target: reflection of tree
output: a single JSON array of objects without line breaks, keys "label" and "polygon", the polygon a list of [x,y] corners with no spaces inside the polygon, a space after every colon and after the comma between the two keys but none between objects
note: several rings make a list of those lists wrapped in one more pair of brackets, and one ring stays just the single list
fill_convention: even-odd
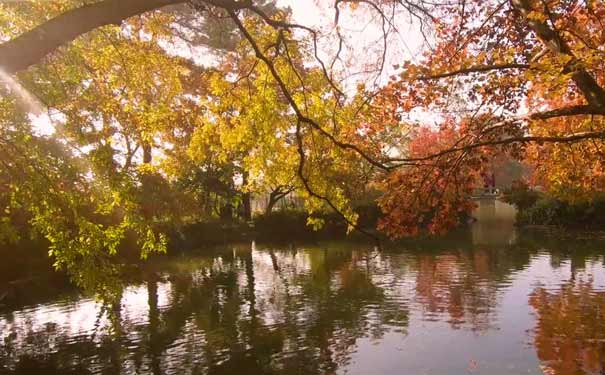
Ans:
[{"label": "reflection of tree", "polygon": [[156,346],[157,338],[156,336],[159,329],[160,320],[159,320],[158,297],[158,280],[154,275],[148,278],[147,285],[149,313],[148,321],[149,339],[150,345],[149,350],[151,358],[151,369],[153,374],[156,375],[161,374],[160,361],[158,350]]},{"label": "reflection of tree", "polygon": [[[43,304],[30,311],[23,309],[19,318],[5,314],[0,317],[0,369],[18,373],[85,373],[93,371],[157,374],[181,371],[203,374],[330,374],[347,366],[361,338],[379,340],[388,332],[406,332],[408,323],[408,301],[414,293],[427,319],[446,320],[455,328],[486,329],[493,325],[501,287],[508,285],[512,272],[525,268],[533,255],[539,255],[541,237],[522,236],[519,247],[499,248],[466,247],[450,251],[434,251],[448,245],[431,243],[400,254],[366,252],[345,244],[326,244],[322,247],[259,249],[246,245],[205,251],[202,255],[156,259],[138,268],[126,268],[128,279],[121,279],[123,292],[101,310],[93,301],[75,299],[72,288],[62,298],[57,288],[58,304]],[[586,243],[575,251],[572,242],[552,244],[551,258],[553,267],[569,263],[572,270],[571,282],[556,293],[538,288],[529,301],[537,311],[536,346],[540,358],[556,375],[603,371],[605,333],[604,315],[605,293],[595,291],[589,283],[582,283],[582,268],[597,258],[599,245]],[[69,317],[70,311],[91,312],[86,319],[97,321],[96,328],[79,330],[78,322],[83,316]],[[47,311],[43,309],[66,311],[64,322],[36,322]],[[9,330],[1,326],[12,319],[14,324]],[[18,312],[22,305],[15,304],[9,307]]]},{"label": "reflection of tree", "polygon": [[[506,249],[489,251],[481,249],[434,253],[422,248],[411,257],[392,257],[387,254],[369,254],[346,246],[330,244],[321,248],[300,248],[257,250],[248,246],[235,246],[198,257],[172,258],[147,265],[139,271],[130,274],[128,283],[135,283],[146,298],[143,317],[137,320],[120,309],[130,304],[127,296],[107,308],[111,315],[106,332],[100,332],[95,340],[79,336],[73,344],[69,332],[53,332],[53,340],[65,343],[55,364],[62,371],[72,368],[74,363],[94,363],[101,368],[117,370],[127,368],[143,373],[158,374],[181,368],[207,374],[227,374],[245,371],[246,374],[331,373],[347,365],[359,339],[365,337],[377,340],[390,330],[405,332],[408,323],[407,292],[399,283],[410,269],[416,276],[416,294],[426,312],[447,314],[452,325],[459,328],[464,322],[474,329],[487,329],[497,300],[497,288],[512,270],[522,268],[530,258],[527,253],[510,254]],[[29,353],[33,359],[48,357],[49,350]],[[28,332],[29,337],[50,337],[47,331]],[[12,357],[17,364],[19,349],[15,348]],[[169,302],[162,306],[160,300]]]},{"label": "reflection of tree", "polygon": [[546,229],[542,230],[525,230],[520,237],[519,246],[531,253],[536,253],[547,248],[551,261],[552,268],[559,268],[565,261],[569,260],[571,264],[571,268],[572,274],[584,267],[587,260],[597,259],[602,256],[605,243],[603,238],[588,234],[585,238],[577,234],[573,234],[557,229]]},{"label": "reflection of tree", "polygon": [[[20,372],[26,364],[37,371],[86,373],[86,369],[100,368],[111,372],[128,371],[157,374],[180,369],[205,374],[251,374],[332,373],[347,363],[358,339],[370,335],[377,340],[389,329],[405,330],[407,323],[407,308],[390,297],[391,292],[377,285],[373,275],[378,267],[388,267],[387,263],[379,259],[368,260],[362,253],[340,248],[255,251],[248,246],[225,249],[212,257],[172,259],[159,265],[160,272],[152,265],[138,274],[138,292],[148,298],[142,308],[148,313],[142,318],[128,313],[129,300],[128,293],[118,302],[106,307],[114,319],[108,319],[105,330],[94,335],[73,336],[70,329],[26,329],[25,337],[14,338],[14,345],[0,345],[0,359],[10,358],[10,369]],[[24,343],[33,341],[58,343],[54,348],[43,345],[33,348]],[[162,305],[160,300],[170,302]]]},{"label": "reflection of tree", "polygon": [[416,274],[416,297],[423,307],[423,311],[429,318],[438,314],[445,314],[453,328],[459,328],[467,326],[474,330],[484,330],[490,328],[494,319],[494,314],[498,304],[498,294],[500,286],[509,276],[511,271],[520,268],[529,262],[529,254],[522,252],[512,252],[507,248],[490,250],[479,248],[471,250],[461,250],[435,254],[429,252],[425,252],[418,255],[414,264],[414,270]]},{"label": "reflection of tree", "polygon": [[546,373],[555,375],[594,374],[605,374],[605,292],[595,290],[591,282],[573,280],[563,285],[559,290],[551,291],[539,287],[530,296],[529,303],[535,310],[537,319],[534,342],[538,356],[543,363]]},{"label": "reflection of tree", "polygon": [[351,352],[354,351],[356,340],[370,333],[374,339],[378,339],[390,328],[406,328],[408,321],[408,308],[387,298],[386,291],[375,284],[372,280],[372,271],[367,268],[365,263],[367,259],[348,249],[338,249],[332,248],[328,251],[309,251],[310,270],[297,278],[298,283],[303,286],[304,293],[301,303],[309,304],[313,310],[312,314],[308,315],[302,333],[309,338],[309,344],[318,349],[319,365],[317,371],[331,373],[348,362]]},{"label": "reflection of tree", "polygon": [[13,331],[0,347],[0,373],[33,374],[41,373],[48,374],[86,374],[98,371],[102,368],[104,373],[119,373],[122,364],[119,360],[123,349],[120,343],[119,337],[106,335],[100,338],[93,335],[76,335],[67,328],[54,323],[48,323],[38,329],[33,327],[33,322],[29,322],[24,326],[18,328],[23,332]]},{"label": "reflection of tree", "polygon": [[[224,357],[215,356],[209,362],[208,373],[225,374],[245,370],[247,374],[266,373],[331,373],[347,361],[356,339],[366,335],[368,326],[386,324],[407,324],[407,311],[400,306],[390,306],[382,290],[373,285],[367,272],[358,268],[353,254],[349,249],[341,250],[331,248],[328,252],[313,248],[305,251],[280,251],[256,252],[240,249],[229,263],[221,262],[221,270],[236,273],[227,286],[237,295],[237,308],[232,319],[226,320],[227,312],[221,311],[222,320],[203,326],[198,325],[207,336],[210,332],[234,333],[228,337],[218,336],[205,347],[209,354],[220,352]],[[373,315],[367,306],[371,306],[377,313]],[[216,277],[217,267],[209,273]],[[208,323],[213,321],[206,319],[201,320]],[[205,282],[213,280],[208,277]]]}]

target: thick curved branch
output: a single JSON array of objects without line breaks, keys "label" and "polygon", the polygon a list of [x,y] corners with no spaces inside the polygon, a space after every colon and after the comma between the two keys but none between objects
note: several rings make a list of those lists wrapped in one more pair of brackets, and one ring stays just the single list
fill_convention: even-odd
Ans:
[{"label": "thick curved branch", "polygon": [[505,64],[481,65],[473,66],[452,71],[448,72],[432,74],[419,77],[418,79],[422,81],[431,80],[441,79],[459,75],[462,75],[474,73],[481,73],[495,71],[514,69],[529,69],[531,65],[520,63],[509,63]]},{"label": "thick curved branch", "polygon": [[127,18],[168,5],[182,3],[186,0],[105,0],[71,10],[60,15],[11,40],[0,45],[0,67],[10,75],[26,68],[36,63],[59,47],[73,40],[79,36],[102,26],[113,24],[119,24]]},{"label": "thick curved branch", "polygon": [[[483,147],[506,145],[517,143],[573,143],[591,139],[598,139],[605,140],[605,131],[591,131],[578,133],[562,136],[524,136],[504,138],[486,141],[474,142],[464,145],[451,147],[439,152],[422,157],[412,158],[393,158],[388,161],[400,163],[393,166],[395,168],[407,165],[416,165],[417,163],[429,161],[451,154]],[[501,128],[521,123],[530,120],[545,120],[560,117],[566,117],[582,115],[592,115],[605,116],[605,109],[598,108],[588,105],[578,105],[541,112],[534,113],[526,116],[509,119],[494,124],[487,129],[484,134],[488,133],[491,129]]]}]

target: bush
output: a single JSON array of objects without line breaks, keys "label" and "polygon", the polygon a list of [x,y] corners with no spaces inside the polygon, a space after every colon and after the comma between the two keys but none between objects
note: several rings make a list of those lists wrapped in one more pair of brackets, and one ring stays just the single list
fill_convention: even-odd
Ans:
[{"label": "bush", "polygon": [[212,245],[231,242],[239,240],[247,239],[252,237],[252,230],[247,223],[235,221],[210,220],[187,225],[179,231],[173,229],[168,232],[170,240],[169,244],[172,249],[189,249],[198,247],[202,245]]},{"label": "bush", "polygon": [[519,224],[532,225],[558,225],[560,221],[561,207],[562,203],[556,199],[550,198],[540,198],[533,205],[527,206],[517,206],[519,210],[517,216],[517,221]]},{"label": "bush", "polygon": [[541,198],[542,194],[530,188],[526,183],[518,181],[509,189],[504,192],[502,199],[505,202],[516,206],[520,211],[525,210],[535,205],[537,201]]},{"label": "bush", "polygon": [[294,210],[281,210],[258,216],[254,218],[254,227],[256,235],[259,239],[271,239],[275,238],[282,239],[293,237],[297,238],[313,234],[313,229],[307,226],[307,213],[302,211]]},{"label": "bush", "polygon": [[572,203],[563,201],[552,197],[543,197],[537,200],[532,206],[524,208],[519,207],[518,220],[518,224],[533,225],[555,225],[569,227],[598,228],[605,227],[605,196],[601,194],[593,196],[591,199]]},{"label": "bush", "polygon": [[[210,244],[217,244],[241,240],[247,240],[254,239],[266,241],[303,240],[315,240],[342,237],[346,235],[347,225],[338,214],[331,212],[325,213],[315,216],[323,221],[323,226],[317,231],[307,224],[308,212],[300,210],[290,209],[276,211],[266,214],[254,216],[252,228],[248,223],[214,220],[195,223],[187,225],[180,230],[173,227],[163,228],[170,240],[168,245],[172,249],[189,249]],[[374,203],[354,208],[359,214],[358,224],[365,229],[374,229],[380,213],[379,209]]]},{"label": "bush", "polygon": [[[263,240],[296,238],[299,239],[305,238],[318,239],[320,238],[346,236],[347,225],[341,217],[336,212],[328,212],[314,216],[324,221],[322,227],[316,231],[311,227],[307,225],[308,213],[300,210],[281,210],[258,216],[254,218],[254,227],[257,238]],[[368,204],[362,206],[356,207],[355,211],[359,214],[358,225],[365,229],[375,229],[380,212],[376,204]]]}]

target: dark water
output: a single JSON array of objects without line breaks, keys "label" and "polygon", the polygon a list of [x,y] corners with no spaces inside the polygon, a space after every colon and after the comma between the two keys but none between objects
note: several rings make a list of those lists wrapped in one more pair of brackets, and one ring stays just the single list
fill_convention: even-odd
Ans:
[{"label": "dark water", "polygon": [[[377,252],[370,246],[345,241],[295,246],[244,244],[204,250],[199,253],[156,259],[130,273],[120,303],[108,308],[84,296],[58,275],[43,271],[44,266],[5,261],[1,267],[4,296],[0,310],[0,372],[36,374],[67,373],[246,374],[602,374],[605,370],[605,242],[586,239],[558,239],[551,233],[513,233],[499,226],[438,240],[408,242]],[[10,282],[12,273],[22,275],[26,268],[32,277]],[[8,258],[20,259],[17,253]]]}]

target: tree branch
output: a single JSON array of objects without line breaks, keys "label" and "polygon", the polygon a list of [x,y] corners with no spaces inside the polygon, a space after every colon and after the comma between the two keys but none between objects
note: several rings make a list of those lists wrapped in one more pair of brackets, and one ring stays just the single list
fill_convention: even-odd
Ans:
[{"label": "tree branch", "polygon": [[478,142],[458,147],[450,148],[441,152],[421,158],[407,159],[402,159],[400,160],[415,161],[425,161],[449,154],[470,150],[483,147],[492,146],[505,145],[515,143],[573,143],[585,140],[594,139],[598,139],[605,140],[605,131],[593,131],[589,132],[581,132],[563,136],[529,136],[513,137],[490,141]]},{"label": "tree branch", "polygon": [[552,53],[560,55],[565,55],[571,58],[563,70],[564,73],[572,73],[572,79],[589,104],[605,108],[605,90],[600,86],[596,80],[583,66],[582,62],[574,55],[572,50],[563,38],[545,22],[533,19],[529,16],[533,10],[530,0],[511,0],[513,6],[521,15],[526,21],[530,29],[536,34],[538,38]]},{"label": "tree branch", "polygon": [[[605,139],[605,131],[591,131],[587,132],[576,133],[564,136],[525,136],[504,138],[493,140],[471,143],[461,146],[454,146],[433,154],[422,157],[410,158],[393,158],[388,161],[395,163],[402,163],[391,167],[395,168],[406,165],[414,165],[420,162],[424,162],[436,159],[449,154],[490,146],[506,145],[516,143],[572,143],[590,139]],[[560,117],[564,117],[582,115],[596,115],[605,116],[605,109],[598,108],[588,105],[578,105],[541,112],[534,113],[529,115],[505,120],[497,123],[488,128],[484,134],[488,133],[491,129],[500,128],[520,123],[529,120],[543,120]]]},{"label": "tree branch", "polygon": [[353,151],[359,155],[372,165],[383,170],[389,170],[389,167],[376,160],[357,146],[349,143],[339,141],[334,135],[327,131],[317,122],[304,114],[291,93],[281,76],[277,71],[275,66],[262,52],[256,41],[240,20],[234,11],[229,10],[228,13],[244,37],[250,44],[255,53],[256,57],[262,61],[269,70],[272,76],[276,81],[282,93],[285,97],[288,103],[294,112],[299,122],[307,124],[331,141],[336,146],[340,148]]},{"label": "tree branch", "polygon": [[79,36],[102,26],[113,24],[119,24],[126,19],[139,14],[168,5],[182,3],[186,0],[105,0],[71,10],[60,15],[11,40],[0,45],[0,68],[4,69],[6,73],[12,74],[24,69],[36,63],[59,47],[73,40]]},{"label": "tree branch", "polygon": [[464,68],[449,72],[433,74],[419,77],[418,79],[422,81],[439,79],[446,78],[458,75],[461,75],[473,73],[486,72],[499,70],[518,69],[530,69],[530,64],[514,63],[509,63],[507,64],[481,65]]}]

